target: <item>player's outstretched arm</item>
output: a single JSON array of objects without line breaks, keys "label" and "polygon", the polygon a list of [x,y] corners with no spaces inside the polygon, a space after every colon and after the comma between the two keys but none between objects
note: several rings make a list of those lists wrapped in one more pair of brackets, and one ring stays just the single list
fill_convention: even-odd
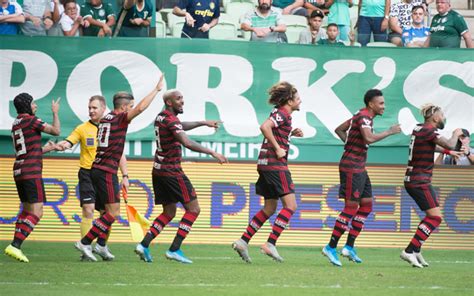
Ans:
[{"label": "player's outstretched arm", "polygon": [[60,136],[60,124],[58,112],[59,112],[59,102],[61,98],[58,98],[56,101],[52,100],[52,107],[51,107],[53,115],[53,121],[52,125],[46,124],[44,129],[43,132],[56,136]]},{"label": "player's outstretched arm", "polygon": [[219,128],[219,124],[223,122],[221,121],[215,121],[210,120],[206,121],[202,121],[186,122],[181,122],[183,129],[183,130],[187,131],[202,126],[207,126],[213,128],[217,130]]},{"label": "player's outstretched arm", "polygon": [[349,130],[350,126],[350,119],[345,121],[336,128],[334,132],[335,132],[340,139],[345,143],[347,138],[347,131]]},{"label": "player's outstretched arm", "polygon": [[192,140],[183,132],[176,134],[176,138],[182,145],[191,150],[197,152],[205,153],[212,156],[213,157],[218,160],[219,163],[228,163],[228,161],[226,157],[221,154],[214,151],[208,148],[204,147],[198,143]]},{"label": "player's outstretched arm", "polygon": [[399,124],[391,126],[388,130],[377,134],[372,133],[371,128],[361,128],[361,133],[363,138],[366,143],[367,144],[371,144],[375,142],[379,141],[389,136],[400,133],[401,129],[400,124]]},{"label": "player's outstretched arm", "polygon": [[463,155],[464,153],[460,151],[453,151],[454,147],[450,144],[450,140],[447,139],[443,137],[433,139],[436,145],[435,152],[439,152],[444,154],[453,156],[457,159]]},{"label": "player's outstretched arm", "polygon": [[153,100],[156,96],[161,90],[163,86],[163,82],[164,74],[162,74],[159,80],[159,81],[153,90],[138,103],[132,110],[127,113],[127,118],[128,122],[132,121],[133,119],[147,109]]},{"label": "player's outstretched arm", "polygon": [[280,147],[274,136],[272,131],[272,127],[275,125],[273,121],[269,119],[267,119],[260,127],[261,132],[268,141],[272,146],[275,151],[277,158],[281,158],[285,156],[286,155],[286,151]]}]

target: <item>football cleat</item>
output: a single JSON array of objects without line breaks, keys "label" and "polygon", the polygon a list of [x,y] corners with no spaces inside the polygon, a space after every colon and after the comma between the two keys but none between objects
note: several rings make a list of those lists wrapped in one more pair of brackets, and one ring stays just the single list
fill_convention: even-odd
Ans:
[{"label": "football cleat", "polygon": [[428,267],[429,265],[425,260],[422,255],[421,252],[414,252],[416,258],[419,263],[424,267]]},{"label": "football cleat", "polygon": [[244,261],[248,263],[250,263],[252,262],[248,252],[248,245],[244,240],[240,239],[232,243],[232,247],[239,255],[242,259]]},{"label": "football cleat", "polygon": [[276,248],[276,246],[268,242],[266,242],[260,249],[262,254],[264,254],[270,257],[276,261],[279,262],[283,262],[284,260],[279,254]]},{"label": "football cleat", "polygon": [[328,258],[330,262],[331,263],[336,266],[341,267],[342,265],[342,264],[339,259],[337,253],[336,248],[332,248],[328,245],[326,245],[322,250],[322,254]]},{"label": "football cleat", "polygon": [[341,252],[341,254],[342,256],[347,258],[351,261],[358,263],[362,263],[362,261],[358,256],[356,252],[355,248],[354,248],[347,245],[345,246],[344,246]]},{"label": "football cleat", "polygon": [[140,258],[142,260],[149,263],[153,262],[153,260],[148,248],[144,247],[140,242],[136,247],[134,251]]},{"label": "football cleat", "polygon": [[93,250],[93,252],[99,255],[105,261],[112,261],[115,257],[110,251],[108,247],[109,246],[102,246],[98,244],[96,244]]},{"label": "football cleat", "polygon": [[85,245],[80,242],[82,241],[79,241],[74,244],[74,247],[82,253],[85,259],[87,259],[87,261],[91,261],[96,262],[97,260],[97,258],[93,255],[92,250],[92,246],[90,245]]},{"label": "football cleat", "polygon": [[181,250],[173,251],[168,250],[165,254],[166,258],[170,260],[174,260],[179,262],[182,263],[189,264],[194,263],[189,259],[187,258]]},{"label": "football cleat", "polygon": [[29,263],[29,262],[28,258],[24,255],[21,249],[17,248],[10,244],[10,245],[7,246],[4,251],[5,255],[9,256],[21,262]]},{"label": "football cleat", "polygon": [[400,255],[400,258],[405,261],[407,262],[414,267],[420,268],[424,268],[423,267],[418,261],[415,254],[413,253],[406,253],[404,249]]}]

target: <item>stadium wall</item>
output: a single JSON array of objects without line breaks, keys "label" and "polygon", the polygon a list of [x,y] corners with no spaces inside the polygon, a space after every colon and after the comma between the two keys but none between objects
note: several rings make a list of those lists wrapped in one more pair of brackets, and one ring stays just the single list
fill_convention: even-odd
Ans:
[{"label": "stadium wall", "polygon": [[[195,187],[201,206],[201,213],[185,243],[196,244],[228,244],[240,237],[249,220],[261,207],[263,200],[255,194],[254,185],[258,177],[255,163],[241,162],[222,165],[212,162],[184,162],[183,167]],[[299,207],[279,241],[279,245],[296,246],[321,246],[327,243],[336,217],[344,203],[337,198],[339,177],[337,164],[297,163],[290,166],[296,187],[296,195]],[[374,211],[367,220],[365,230],[358,239],[358,247],[404,247],[413,235],[422,214],[403,188],[404,165],[368,165],[368,171],[372,181],[375,198]],[[443,221],[439,229],[426,244],[426,248],[461,249],[474,249],[474,170],[470,168],[441,166],[435,168],[433,184],[440,197]],[[45,205],[44,217],[31,236],[32,241],[75,241],[80,238],[79,229],[81,212],[78,199],[77,179],[78,159],[46,158],[43,173],[48,201]],[[129,203],[137,208],[140,213],[152,221],[160,212],[160,207],[154,205],[151,178],[152,160],[130,160],[128,164],[131,186],[129,194]],[[15,218],[20,210],[15,184],[12,175],[13,157],[1,157],[0,162],[0,240],[10,240],[13,235]],[[111,242],[131,242],[125,207],[122,202],[122,216],[114,225],[111,237]],[[174,235],[183,212],[179,209],[176,217],[171,225],[167,226],[158,239],[159,243],[170,243]],[[266,240],[271,229],[268,221],[252,240],[252,244],[260,244]]]},{"label": "stadium wall", "polygon": [[[224,122],[217,132],[208,128],[201,128],[188,132],[192,138],[224,154],[231,160],[255,160],[262,139],[258,126],[267,118],[271,108],[267,103],[267,89],[278,80],[286,80],[296,85],[302,98],[301,111],[293,113],[293,126],[303,129],[305,138],[292,140],[289,157],[292,162],[338,162],[342,151],[342,144],[334,132],[335,128],[363,106],[363,95],[368,88],[381,88],[385,94],[386,106],[385,114],[375,119],[374,126],[377,133],[399,122],[404,132],[372,145],[369,155],[369,162],[378,163],[405,164],[410,134],[414,125],[422,119],[418,110],[424,103],[436,103],[444,108],[448,123],[442,134],[449,137],[453,129],[460,127],[474,131],[474,106],[472,82],[474,63],[472,50],[456,49],[358,48],[354,47],[332,48],[290,44],[274,44],[233,41],[137,38],[57,38],[14,36],[1,36],[0,48],[0,154],[13,154],[10,135],[11,124],[16,114],[12,100],[20,92],[31,92],[39,107],[38,116],[49,123],[52,118],[50,107],[52,98],[62,97],[60,115],[62,132],[60,137],[65,137],[80,123],[88,119],[87,102],[92,95],[102,94],[107,98],[108,107],[112,107],[112,95],[119,90],[131,91],[138,101],[154,87],[160,73],[165,72],[165,89],[178,88],[185,96],[185,111],[180,117],[183,121],[219,119]],[[153,121],[164,104],[157,98],[147,110],[134,120],[128,130],[126,152],[128,156],[150,158],[155,151]],[[198,158],[209,159],[208,156],[185,151],[185,158]]]}]

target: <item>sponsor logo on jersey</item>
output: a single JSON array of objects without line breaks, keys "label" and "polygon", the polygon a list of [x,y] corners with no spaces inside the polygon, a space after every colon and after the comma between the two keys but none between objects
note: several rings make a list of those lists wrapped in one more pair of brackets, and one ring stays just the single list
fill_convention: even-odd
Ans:
[{"label": "sponsor logo on jersey", "polygon": [[212,17],[214,16],[214,12],[208,9],[204,10],[195,10],[195,15],[201,15],[203,17]]}]

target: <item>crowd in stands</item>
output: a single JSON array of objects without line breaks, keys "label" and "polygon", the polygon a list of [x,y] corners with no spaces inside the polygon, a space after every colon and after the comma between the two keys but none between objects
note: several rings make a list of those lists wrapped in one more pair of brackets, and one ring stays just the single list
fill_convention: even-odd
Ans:
[{"label": "crowd in stands", "polygon": [[[181,38],[210,38],[210,33],[219,23],[226,5],[231,2],[250,2],[248,11],[241,14],[237,26],[242,35],[248,34],[249,40],[257,42],[292,43],[337,46],[347,46],[351,45],[366,46],[372,41],[407,47],[445,47],[460,48],[462,38],[469,49],[474,47],[471,34],[463,17],[451,8],[450,0],[359,0],[356,7],[353,7],[356,0],[224,0],[224,4],[218,0],[164,0],[165,7],[170,7],[170,14],[183,18],[181,33]],[[161,1],[154,6],[149,0],[121,0],[115,8],[110,2],[115,0],[0,0],[0,35],[55,36],[96,36],[149,37],[155,7],[159,9],[163,6]],[[435,5],[437,14],[433,16],[429,15],[429,4]],[[351,12],[357,10],[355,17],[351,17]],[[299,36],[292,38],[296,29]]]}]

